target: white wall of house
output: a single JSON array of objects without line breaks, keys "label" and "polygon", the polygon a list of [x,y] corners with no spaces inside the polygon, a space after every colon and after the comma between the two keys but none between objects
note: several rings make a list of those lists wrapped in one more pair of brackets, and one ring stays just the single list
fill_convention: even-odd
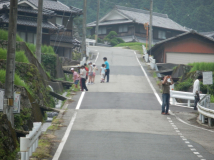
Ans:
[{"label": "white wall of house", "polygon": [[205,54],[201,53],[203,54],[193,53],[166,53],[166,63],[183,64],[193,63],[196,62],[214,62],[214,54]]}]

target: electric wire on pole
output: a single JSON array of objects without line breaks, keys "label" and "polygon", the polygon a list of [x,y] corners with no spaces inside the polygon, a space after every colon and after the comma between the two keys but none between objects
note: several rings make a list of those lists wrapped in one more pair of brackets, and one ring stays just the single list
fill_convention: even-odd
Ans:
[{"label": "electric wire on pole", "polygon": [[99,26],[99,16],[100,4],[100,0],[97,0],[97,15],[96,26],[95,37],[96,45],[97,43],[98,38]]},{"label": "electric wire on pole", "polygon": [[13,113],[14,99],[14,83],[15,65],[15,59],[16,43],[16,39],[17,21],[17,10],[18,0],[10,0],[9,22],[8,35],[8,44],[7,55],[6,72],[5,87],[5,91],[4,104],[3,113],[7,115],[8,120],[10,121],[12,126],[14,127],[14,117]]}]

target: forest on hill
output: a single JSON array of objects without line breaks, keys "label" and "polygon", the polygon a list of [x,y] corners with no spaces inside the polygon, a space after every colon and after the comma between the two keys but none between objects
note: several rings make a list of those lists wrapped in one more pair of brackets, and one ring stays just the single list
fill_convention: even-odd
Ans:
[{"label": "forest on hill", "polygon": [[[189,28],[202,32],[210,31],[214,31],[214,0],[153,0],[154,6],[153,4],[154,12],[168,14],[169,18],[180,24]],[[104,16],[107,13],[116,5],[118,5],[135,8],[141,9],[150,8],[150,0],[100,0],[100,17]],[[97,1],[98,0],[87,0],[87,23],[91,22],[96,21]],[[83,8],[83,0],[59,0],[69,6],[75,6],[73,7]]]}]

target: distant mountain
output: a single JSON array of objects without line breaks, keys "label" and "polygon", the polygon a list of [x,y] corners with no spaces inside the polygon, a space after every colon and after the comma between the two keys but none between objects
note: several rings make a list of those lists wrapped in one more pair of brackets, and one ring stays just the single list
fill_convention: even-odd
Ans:
[{"label": "distant mountain", "polygon": [[[191,28],[195,30],[204,32],[207,31],[214,31],[214,0],[153,0],[154,6],[153,4],[154,12],[156,12],[168,14],[169,18],[170,18],[180,24],[189,28]],[[104,15],[112,9],[113,9],[114,5],[118,5],[135,8],[142,9],[149,9],[150,7],[150,0],[100,0],[100,18]],[[87,22],[97,21],[96,20],[97,0],[87,0]],[[79,8],[83,8],[83,0],[59,0],[61,1],[69,6],[74,6]]]}]

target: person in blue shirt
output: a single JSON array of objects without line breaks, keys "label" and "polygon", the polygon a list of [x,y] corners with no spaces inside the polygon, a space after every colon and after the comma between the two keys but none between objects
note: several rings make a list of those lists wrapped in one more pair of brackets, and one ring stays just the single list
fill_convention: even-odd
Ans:
[{"label": "person in blue shirt", "polygon": [[109,78],[110,70],[109,64],[106,57],[103,58],[103,59],[105,63],[106,69],[104,80],[107,75],[107,81],[105,82],[109,82]]}]

